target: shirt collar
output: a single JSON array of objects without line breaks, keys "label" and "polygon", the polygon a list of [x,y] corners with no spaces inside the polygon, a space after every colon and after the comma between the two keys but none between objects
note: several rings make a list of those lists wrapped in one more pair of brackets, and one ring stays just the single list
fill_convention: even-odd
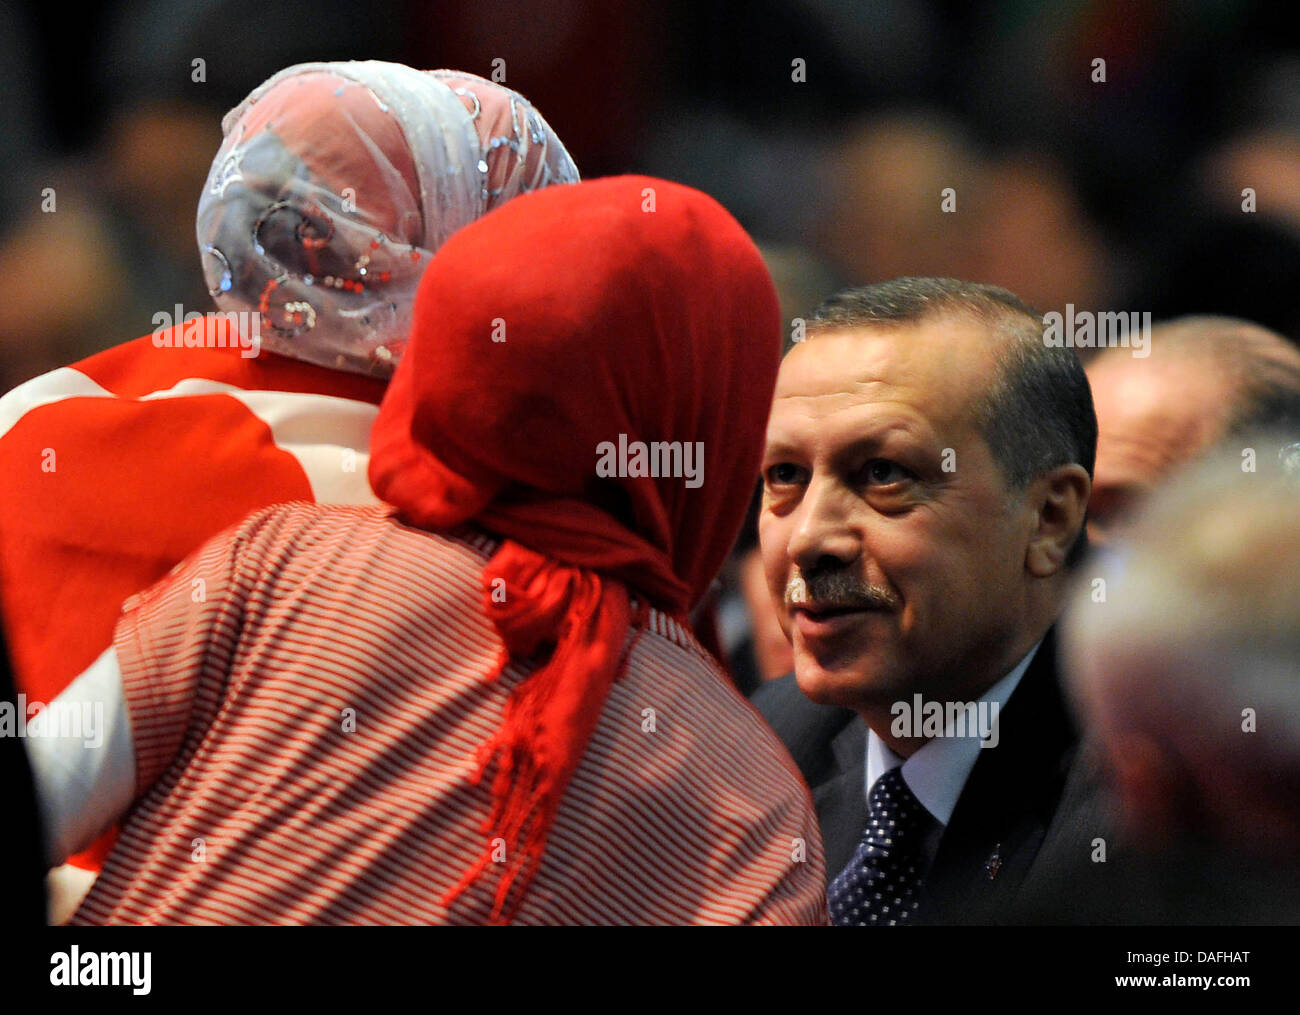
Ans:
[{"label": "shirt collar", "polygon": [[[875,732],[867,729],[865,791],[868,795],[877,778],[901,764],[904,782],[930,814],[943,825],[947,825],[970,773],[978,759],[983,741],[977,736],[945,736],[932,738],[905,760],[893,752]],[[981,708],[988,707],[987,717],[995,720],[1019,683],[1042,643],[1041,638],[1013,669],[990,688],[976,703]]]}]

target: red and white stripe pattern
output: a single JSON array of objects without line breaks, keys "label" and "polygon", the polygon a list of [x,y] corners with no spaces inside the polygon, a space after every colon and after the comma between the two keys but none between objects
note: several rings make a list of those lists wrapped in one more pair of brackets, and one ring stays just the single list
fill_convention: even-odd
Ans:
[{"label": "red and white stripe pattern", "polygon": [[[405,924],[486,922],[496,879],[480,879],[448,909],[439,901],[495,837],[481,827],[491,807],[487,784],[473,785],[477,750],[499,726],[508,694],[529,668],[513,662],[497,682],[488,681],[501,644],[481,605],[481,575],[495,544],[469,528],[443,536],[403,526],[383,508],[290,505],[260,511],[206,546],[168,578],[128,603],[115,639],[132,726],[141,794],[75,923],[352,923]],[[685,629],[652,610],[632,646],[554,824],[541,865],[514,918],[520,924],[826,923],[823,851],[809,794],[783,747]]]}]

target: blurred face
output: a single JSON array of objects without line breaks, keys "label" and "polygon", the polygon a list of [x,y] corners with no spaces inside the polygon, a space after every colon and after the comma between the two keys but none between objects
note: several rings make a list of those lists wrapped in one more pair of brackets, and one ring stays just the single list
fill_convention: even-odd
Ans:
[{"label": "blurred face", "polygon": [[[1176,630],[1130,631],[1089,614],[1087,604],[1066,613],[1073,618],[1065,655],[1072,695],[1090,732],[1101,747],[1108,785],[1115,793],[1122,836],[1142,848],[1159,849],[1191,832],[1250,854],[1292,859],[1300,847],[1300,817],[1294,806],[1296,780],[1281,773],[1262,780],[1254,741],[1240,732],[1240,714],[1207,689],[1207,674],[1240,665],[1239,649],[1221,644],[1199,645],[1190,656],[1178,654],[1188,632]],[[1198,733],[1193,739],[1185,735],[1193,727]]]},{"label": "blurred face", "polygon": [[1025,498],[1011,495],[972,415],[973,404],[997,377],[992,342],[982,324],[941,317],[916,323],[819,332],[789,352],[780,370],[766,442],[760,540],[766,579],[793,647],[797,682],[811,699],[877,713],[913,693],[971,701],[1014,665],[1040,633],[1030,636],[1025,559],[1036,518]]},{"label": "blurred face", "polygon": [[744,556],[739,569],[740,591],[750,615],[754,654],[760,678],[764,680],[775,680],[793,671],[793,658],[790,644],[780,624],[775,606],[769,593],[761,556],[758,550],[752,550]]},{"label": "blurred face", "polygon": [[1176,361],[1161,363],[1112,353],[1093,361],[1087,370],[1098,421],[1099,433],[1092,491],[1088,506],[1088,535],[1098,547],[1122,532],[1127,517],[1173,468],[1200,455],[1216,439],[1224,426],[1224,408],[1231,400],[1231,386],[1202,363]]}]

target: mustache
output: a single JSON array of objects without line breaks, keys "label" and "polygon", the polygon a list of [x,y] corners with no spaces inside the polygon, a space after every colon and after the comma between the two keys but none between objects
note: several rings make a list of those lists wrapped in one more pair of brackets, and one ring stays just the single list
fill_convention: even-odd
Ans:
[{"label": "mustache", "polygon": [[809,606],[821,609],[895,609],[899,604],[898,596],[888,587],[872,584],[845,570],[811,572],[807,575],[796,574],[788,581],[783,598],[785,607]]}]

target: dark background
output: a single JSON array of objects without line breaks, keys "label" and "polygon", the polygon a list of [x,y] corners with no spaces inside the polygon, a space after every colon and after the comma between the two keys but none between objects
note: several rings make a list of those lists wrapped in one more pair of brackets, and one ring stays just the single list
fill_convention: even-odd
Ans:
[{"label": "dark background", "polygon": [[[491,75],[495,58],[505,60],[506,83],[532,100],[564,139],[584,176],[646,172],[693,184],[721,199],[754,234],[766,250],[791,317],[838,285],[908,274],[951,274],[1004,284],[1038,307],[1151,311],[1157,318],[1190,312],[1228,312],[1256,319],[1300,340],[1300,23],[1283,4],[1242,0],[1024,0],[836,2],[832,0],[513,0],[506,2],[183,0],[67,7],[57,3],[10,3],[0,14],[0,144],[5,170],[0,181],[0,388],[149,331],[159,310],[208,308],[192,228],[198,193],[220,139],[220,116],[275,70],[307,60],[378,58]],[[957,213],[940,212],[940,190],[956,189]],[[40,211],[45,187],[56,189],[57,213]],[[1242,212],[1242,188],[1256,190],[1257,213]],[[1106,82],[1091,80],[1096,57],[1106,60]],[[192,60],[202,58],[207,80],[191,81]],[[791,80],[794,59],[805,60],[805,81]]]}]

